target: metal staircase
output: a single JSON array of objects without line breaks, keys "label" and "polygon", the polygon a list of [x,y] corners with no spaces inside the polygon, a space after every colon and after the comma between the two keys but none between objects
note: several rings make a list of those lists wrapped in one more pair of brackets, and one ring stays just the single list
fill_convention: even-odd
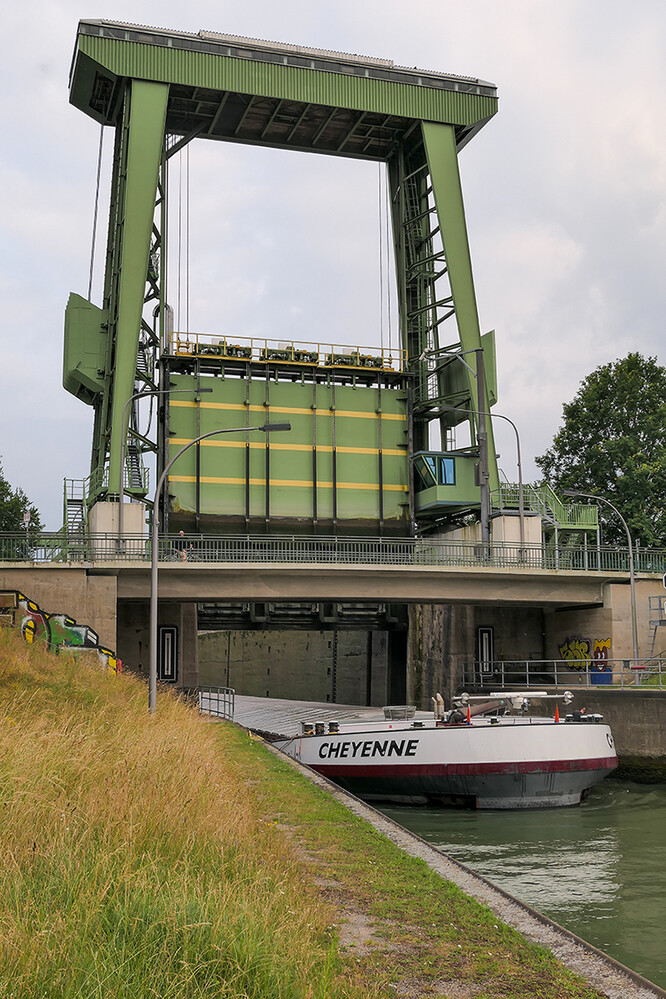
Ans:
[{"label": "metal staircase", "polygon": [[[537,514],[542,518],[544,540],[547,546],[551,545],[561,552],[569,549],[580,548],[581,538],[585,544],[589,533],[598,536],[598,511],[597,506],[579,503],[563,503],[549,484],[536,485],[526,484],[523,487],[523,503],[526,512]],[[497,513],[509,511],[513,512],[519,510],[519,485],[501,481],[499,489],[491,494],[491,509]]]},{"label": "metal staircase", "polygon": [[128,493],[145,495],[147,488],[146,469],[143,463],[140,451],[136,443],[130,441],[126,447],[125,489]]},{"label": "metal staircase", "polygon": [[71,479],[65,478],[64,483],[63,512],[63,522],[69,538],[85,537],[87,515],[87,480]]},{"label": "metal staircase", "polygon": [[[123,487],[126,492],[136,497],[145,497],[148,489],[148,478],[142,455],[145,445],[145,440],[138,431],[139,421],[139,399],[134,399],[131,406],[131,418],[125,450],[125,466],[123,470]],[[137,360],[137,371],[142,371],[147,375],[152,372],[151,360],[143,344],[140,344]],[[139,386],[135,384],[135,388],[139,391]]]},{"label": "metal staircase", "polygon": [[405,178],[403,185],[402,226],[405,266],[405,296],[407,309],[406,322],[406,337],[410,362],[418,362],[415,392],[415,404],[428,410],[440,395],[436,370],[437,362],[434,357],[424,358],[424,352],[431,351],[438,345],[439,326],[454,314],[453,301],[450,295],[437,302],[436,282],[447,273],[443,248],[435,242],[438,227],[427,165],[425,163]]}]

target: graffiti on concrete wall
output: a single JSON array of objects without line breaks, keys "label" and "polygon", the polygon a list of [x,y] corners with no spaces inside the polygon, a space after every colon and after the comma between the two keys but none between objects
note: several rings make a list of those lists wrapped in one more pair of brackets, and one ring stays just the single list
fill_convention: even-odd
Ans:
[{"label": "graffiti on concrete wall", "polygon": [[12,625],[19,628],[25,640],[31,644],[43,643],[49,650],[57,653],[61,648],[75,653],[79,656],[101,664],[110,671],[117,674],[121,672],[122,663],[112,651],[100,645],[97,633],[87,625],[78,625],[74,619],[64,614],[46,612],[18,590],[0,591],[0,623]]},{"label": "graffiti on concrete wall", "polygon": [[599,672],[605,672],[611,669],[609,662],[611,646],[611,638],[590,640],[579,636],[567,637],[563,644],[558,647],[561,657],[571,669],[581,671],[595,669]]},{"label": "graffiti on concrete wall", "polygon": [[591,661],[590,652],[590,643],[588,639],[577,637],[568,637],[565,641],[559,648],[559,652],[562,659],[573,669],[583,670],[590,665]]},{"label": "graffiti on concrete wall", "polygon": [[594,640],[593,649],[593,661],[595,668],[599,671],[605,671],[610,669],[609,658],[610,658],[611,640],[609,638],[602,640]]}]

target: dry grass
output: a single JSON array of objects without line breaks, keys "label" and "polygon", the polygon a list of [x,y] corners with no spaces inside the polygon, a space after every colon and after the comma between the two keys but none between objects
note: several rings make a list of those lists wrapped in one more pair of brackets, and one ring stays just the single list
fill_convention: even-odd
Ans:
[{"label": "dry grass", "polygon": [[328,911],[314,892],[303,891],[299,866],[272,829],[253,812],[241,772],[226,765],[211,725],[173,697],[161,696],[158,716],[147,716],[145,687],[132,679],[108,677],[64,655],[55,657],[22,644],[14,633],[0,630],[0,996],[42,996],[279,997],[327,995],[334,962],[334,943]]},{"label": "dry grass", "polygon": [[233,726],[203,720],[193,708],[160,691],[157,716],[148,716],[146,686],[131,677],[106,675],[65,655],[56,657],[24,644],[16,633],[0,629],[0,999],[142,999],[153,996],[165,999],[380,999],[386,997],[593,999],[598,994],[471,899],[399,849],[290,766]]}]

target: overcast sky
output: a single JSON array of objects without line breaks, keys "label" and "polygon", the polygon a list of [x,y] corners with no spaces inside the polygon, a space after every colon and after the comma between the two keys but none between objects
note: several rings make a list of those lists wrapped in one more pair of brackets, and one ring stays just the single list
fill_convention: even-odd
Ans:
[{"label": "overcast sky", "polygon": [[[634,350],[666,362],[664,342],[666,239],[666,89],[663,59],[666,48],[666,4],[661,0],[485,0],[338,1],[270,0],[110,1],[98,8],[72,0],[30,0],[3,10],[3,140],[0,150],[0,287],[3,301],[0,454],[6,476],[37,504],[50,530],[62,525],[62,478],[83,478],[89,471],[92,411],[61,388],[63,310],[71,290],[87,296],[99,126],[68,103],[68,76],[79,18],[101,17],[194,32],[205,29],[392,59],[397,64],[478,77],[498,85],[500,111],[463,151],[460,160],[481,325],[497,331],[499,411],[519,424],[526,480],[538,477],[533,457],[545,451],[560,422],[562,404],[573,397],[582,378],[596,367]],[[201,142],[190,147],[190,330],[379,345],[387,309],[380,296],[379,167],[340,159]],[[515,442],[507,425],[495,421],[501,468],[515,481]],[[98,249],[92,298],[100,305],[103,240]],[[182,285],[180,326],[188,320]],[[111,153],[111,132],[106,129],[105,149]]]}]

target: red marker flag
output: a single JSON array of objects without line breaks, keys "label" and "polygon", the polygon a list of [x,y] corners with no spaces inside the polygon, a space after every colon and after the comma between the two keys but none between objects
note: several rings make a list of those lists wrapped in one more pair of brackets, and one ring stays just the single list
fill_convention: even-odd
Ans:
[{"label": "red marker flag", "polygon": [[556,703],[555,712],[555,723],[558,723],[560,719],[559,718],[559,709],[557,704]]},{"label": "red marker flag", "polygon": [[471,726],[471,713],[469,705],[468,704],[467,711],[467,724]]}]

